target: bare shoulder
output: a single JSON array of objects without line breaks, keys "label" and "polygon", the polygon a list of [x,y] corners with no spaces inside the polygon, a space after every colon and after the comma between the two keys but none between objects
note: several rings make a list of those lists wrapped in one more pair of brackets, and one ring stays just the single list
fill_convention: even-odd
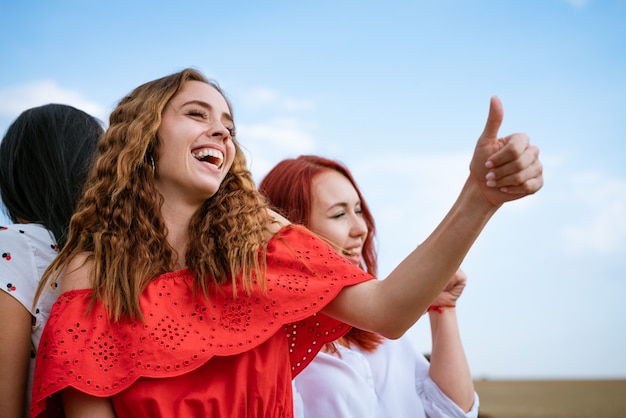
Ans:
[{"label": "bare shoulder", "polygon": [[93,266],[93,260],[92,253],[87,252],[83,252],[71,259],[61,275],[60,284],[60,289],[61,293],[72,290],[91,288],[91,277]]}]

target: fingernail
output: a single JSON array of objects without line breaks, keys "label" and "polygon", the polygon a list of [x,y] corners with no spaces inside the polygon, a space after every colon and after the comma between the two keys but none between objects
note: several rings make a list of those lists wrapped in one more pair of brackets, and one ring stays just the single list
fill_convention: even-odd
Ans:
[{"label": "fingernail", "polygon": [[487,186],[490,187],[495,187],[497,183],[496,182],[492,180],[488,180],[486,183]]},{"label": "fingernail", "polygon": [[491,168],[493,167],[493,163],[492,162],[488,160],[488,161],[485,162],[485,167],[487,168]]},{"label": "fingernail", "polygon": [[488,172],[486,176],[486,180],[494,180],[495,178],[495,173],[491,171],[489,172]]}]

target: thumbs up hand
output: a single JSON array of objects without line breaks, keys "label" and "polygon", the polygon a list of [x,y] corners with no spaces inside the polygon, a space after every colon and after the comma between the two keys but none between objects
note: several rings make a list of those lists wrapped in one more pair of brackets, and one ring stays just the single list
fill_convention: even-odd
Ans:
[{"label": "thumbs up hand", "polygon": [[518,133],[503,137],[498,137],[498,132],[503,120],[503,109],[500,100],[496,97],[492,97],[487,121],[483,132],[478,140],[470,166],[470,176],[477,184],[483,196],[489,204],[497,207],[508,201],[512,201],[537,192],[543,185],[542,165],[539,159],[539,148],[530,144],[528,136],[522,133]]}]

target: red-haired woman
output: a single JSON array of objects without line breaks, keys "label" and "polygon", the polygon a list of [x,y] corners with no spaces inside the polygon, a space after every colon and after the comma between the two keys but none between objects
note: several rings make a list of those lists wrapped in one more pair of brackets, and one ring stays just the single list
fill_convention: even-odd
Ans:
[{"label": "red-haired woman", "polygon": [[344,260],[334,249],[303,227],[293,225],[271,210],[256,188],[237,138],[232,108],[219,86],[192,68],[142,84],[121,100],[109,118],[109,127],[98,143],[99,153],[76,212],[71,221],[68,241],[44,276],[41,288],[47,279],[60,279],[60,292],[42,336],[35,367],[31,417],[56,414],[59,399],[66,417],[244,417],[289,418],[293,416],[292,380],[313,358],[321,346],[346,333],[349,325],[369,329],[397,339],[420,317],[454,272],[490,217],[506,202],[534,193],[544,184],[537,150],[522,133],[498,139],[502,110],[498,100],[493,101],[486,129],[477,142],[470,175],[455,205],[438,229],[382,282]]},{"label": "red-haired woman", "polygon": [[[429,309],[433,345],[430,364],[416,349],[407,336],[394,340],[386,339],[375,333],[353,328],[344,336],[324,348],[306,369],[294,379],[294,398],[296,409],[302,408],[304,418],[322,418],[333,416],[345,418],[390,417],[476,417],[478,412],[478,400],[460,338],[455,307],[466,283],[466,275],[459,269]],[[377,256],[374,244],[375,232],[374,218],[351,172],[342,163],[317,156],[307,155],[281,161],[266,175],[259,187],[276,209],[293,222],[304,225],[327,241],[350,262],[376,277],[377,271]]]}]

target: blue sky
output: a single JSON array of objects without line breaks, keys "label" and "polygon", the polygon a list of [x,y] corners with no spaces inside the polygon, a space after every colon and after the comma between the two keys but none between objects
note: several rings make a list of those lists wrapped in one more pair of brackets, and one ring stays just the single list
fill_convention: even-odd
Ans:
[{"label": "blue sky", "polygon": [[[536,195],[504,207],[489,224],[463,264],[470,280],[458,307],[462,336],[475,378],[626,378],[626,163],[626,2],[620,0],[353,1],[190,1],[179,3],[161,1],[75,0],[7,2],[0,1],[0,132],[4,133],[13,119],[24,109],[49,102],[69,103],[106,120],[118,100],[140,83],[192,66],[219,82],[233,103],[240,141],[246,147],[252,172],[258,181],[279,159],[309,152],[339,159],[351,167],[377,219],[381,277],[385,275],[431,232],[453,202],[464,180],[473,146],[484,125],[490,96],[499,95],[506,111],[501,134],[525,131],[541,149],[546,186]],[[411,336],[423,351],[429,351],[430,335],[425,321],[411,330]]]}]

